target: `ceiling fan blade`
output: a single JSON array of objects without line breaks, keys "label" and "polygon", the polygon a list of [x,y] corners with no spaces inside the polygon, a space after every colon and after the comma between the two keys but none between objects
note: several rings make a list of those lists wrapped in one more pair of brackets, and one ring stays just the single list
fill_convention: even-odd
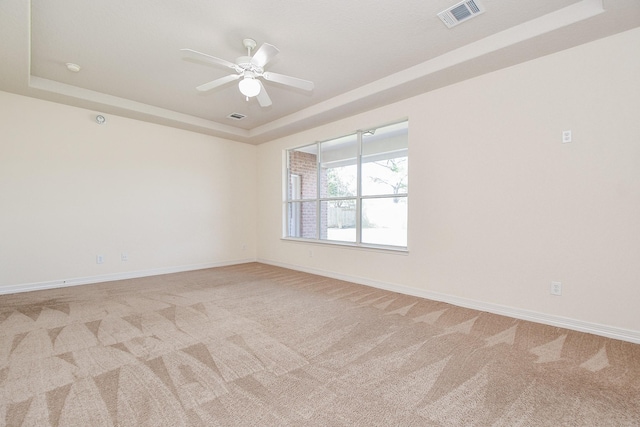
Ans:
[{"label": "ceiling fan blade", "polygon": [[260,91],[256,97],[258,102],[261,107],[268,107],[272,105],[272,102],[264,87],[262,83],[259,79],[255,79],[260,83]]},{"label": "ceiling fan blade", "polygon": [[310,81],[297,78],[276,73],[270,72],[264,72],[263,76],[266,80],[291,86],[308,91],[314,90],[314,83]]},{"label": "ceiling fan blade", "polygon": [[238,79],[242,76],[238,74],[232,74],[212,81],[201,85],[195,88],[199,91],[202,92],[208,91]]},{"label": "ceiling fan blade", "polygon": [[191,59],[203,62],[206,62],[227,67],[236,70],[237,65],[229,61],[215,57],[190,49],[180,49],[184,54],[187,57]]},{"label": "ceiling fan blade", "polygon": [[272,59],[279,53],[279,49],[272,45],[264,42],[256,52],[251,59],[251,63],[259,67],[263,67]]}]

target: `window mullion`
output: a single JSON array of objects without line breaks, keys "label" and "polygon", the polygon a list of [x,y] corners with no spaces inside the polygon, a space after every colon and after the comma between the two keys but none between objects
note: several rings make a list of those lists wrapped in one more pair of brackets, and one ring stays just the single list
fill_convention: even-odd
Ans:
[{"label": "window mullion", "polygon": [[362,132],[358,130],[357,135],[357,156],[356,179],[357,183],[356,187],[356,244],[361,244],[362,234],[362,185],[361,181],[362,177],[361,169],[362,149]]},{"label": "window mullion", "polygon": [[316,202],[316,240],[320,240],[321,234],[321,208],[321,203],[320,199],[321,193],[321,167],[322,161],[321,142],[316,143],[317,149],[316,147],[317,157],[316,155],[317,162],[316,167],[317,171],[317,175]]}]

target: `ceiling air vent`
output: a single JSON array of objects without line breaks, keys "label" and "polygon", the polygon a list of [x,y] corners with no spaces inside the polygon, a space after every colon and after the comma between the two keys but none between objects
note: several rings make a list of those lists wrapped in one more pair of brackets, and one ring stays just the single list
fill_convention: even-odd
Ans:
[{"label": "ceiling air vent", "polygon": [[242,114],[238,113],[232,113],[226,117],[235,120],[241,120],[245,118],[246,116]]},{"label": "ceiling air vent", "polygon": [[463,22],[484,12],[485,10],[484,6],[477,0],[470,0],[468,1],[463,1],[439,13],[438,16],[449,29]]}]

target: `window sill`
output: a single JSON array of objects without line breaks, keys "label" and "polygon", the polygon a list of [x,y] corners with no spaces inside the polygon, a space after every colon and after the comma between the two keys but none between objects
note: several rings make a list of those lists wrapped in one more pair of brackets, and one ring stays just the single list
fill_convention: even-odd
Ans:
[{"label": "window sill", "polygon": [[330,241],[311,239],[287,237],[282,237],[281,240],[286,242],[310,244],[314,245],[329,246],[351,249],[370,251],[379,252],[383,252],[400,255],[408,255],[409,253],[408,247],[387,246],[383,245],[363,244],[357,244],[348,242]]}]

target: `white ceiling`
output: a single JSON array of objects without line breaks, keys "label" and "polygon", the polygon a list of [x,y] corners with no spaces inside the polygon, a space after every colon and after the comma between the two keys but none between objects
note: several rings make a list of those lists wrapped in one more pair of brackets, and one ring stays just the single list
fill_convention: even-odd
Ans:
[{"label": "white ceiling", "polygon": [[[640,0],[481,0],[486,12],[449,30],[435,14],[457,3],[457,0],[408,0],[398,1],[334,0],[311,2],[304,0],[245,0],[237,2],[210,0],[1,0],[0,11],[0,90],[22,94],[86,108],[105,114],[114,114],[181,128],[238,141],[257,144],[495,70],[640,26]],[[231,61],[246,53],[241,42],[247,37],[277,46],[281,53],[266,66],[266,70],[314,81],[315,89],[310,93],[269,82],[264,83],[274,105],[262,109],[253,98],[246,102],[235,82],[202,95],[194,87],[230,73],[226,68],[185,60],[179,49],[189,48]],[[72,73],[64,65],[70,61],[83,67],[80,72]],[[233,112],[248,116],[239,122],[226,117]]]}]

